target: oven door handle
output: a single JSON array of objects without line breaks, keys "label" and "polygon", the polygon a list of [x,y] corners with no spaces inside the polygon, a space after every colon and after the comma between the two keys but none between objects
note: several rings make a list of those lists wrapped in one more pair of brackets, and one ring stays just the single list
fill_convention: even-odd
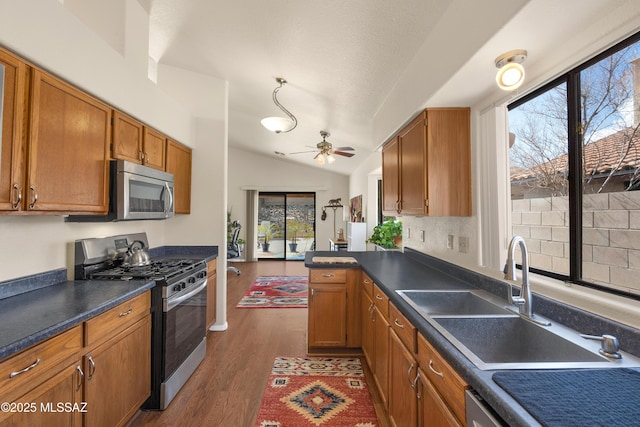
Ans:
[{"label": "oven door handle", "polygon": [[205,279],[201,285],[187,293],[173,299],[169,299],[165,300],[164,309],[164,313],[169,311],[179,304],[205,289],[207,285],[207,279]]}]

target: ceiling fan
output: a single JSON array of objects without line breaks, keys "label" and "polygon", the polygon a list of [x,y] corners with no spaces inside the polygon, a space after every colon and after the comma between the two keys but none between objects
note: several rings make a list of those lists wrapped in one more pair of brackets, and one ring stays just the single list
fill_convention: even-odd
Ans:
[{"label": "ceiling fan", "polygon": [[[353,157],[356,153],[350,153],[345,151],[354,151],[354,148],[350,147],[339,147],[333,148],[332,144],[326,141],[326,138],[330,136],[329,132],[325,131],[319,131],[323,140],[316,145],[316,150],[312,150],[299,152],[289,153],[292,154],[298,154],[318,151],[314,159],[318,164],[333,163],[335,159],[334,155],[338,155],[346,157]],[[314,147],[308,146],[312,149]]]}]

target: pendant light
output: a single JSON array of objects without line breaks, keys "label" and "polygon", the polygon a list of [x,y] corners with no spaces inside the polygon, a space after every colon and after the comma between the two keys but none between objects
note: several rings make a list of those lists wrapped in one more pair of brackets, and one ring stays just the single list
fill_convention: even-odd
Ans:
[{"label": "pendant light", "polygon": [[281,105],[277,99],[277,93],[287,82],[284,78],[278,77],[274,80],[280,85],[274,89],[272,97],[274,102],[288,117],[268,117],[261,120],[261,124],[267,129],[278,134],[289,132],[297,126],[297,119],[285,108]]}]

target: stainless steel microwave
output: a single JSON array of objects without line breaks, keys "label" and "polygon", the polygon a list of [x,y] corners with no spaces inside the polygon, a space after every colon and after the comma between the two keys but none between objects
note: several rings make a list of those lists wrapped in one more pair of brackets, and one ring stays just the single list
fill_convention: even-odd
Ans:
[{"label": "stainless steel microwave", "polygon": [[110,168],[109,213],[105,216],[86,215],[74,216],[69,216],[66,221],[73,222],[92,222],[163,219],[174,217],[174,178],[172,174],[142,165],[122,160],[110,160]]}]

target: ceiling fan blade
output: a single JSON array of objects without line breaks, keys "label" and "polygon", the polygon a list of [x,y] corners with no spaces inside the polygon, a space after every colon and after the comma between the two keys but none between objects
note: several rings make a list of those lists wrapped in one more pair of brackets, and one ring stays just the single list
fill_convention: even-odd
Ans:
[{"label": "ceiling fan blade", "polygon": [[339,155],[347,157],[352,157],[356,154],[354,153],[348,153],[335,150],[333,150],[333,154]]},{"label": "ceiling fan blade", "polygon": [[294,152],[288,154],[299,154],[306,153],[315,152],[318,150],[310,150],[308,151]]},{"label": "ceiling fan blade", "polygon": [[343,151],[355,151],[354,148],[350,147],[346,146],[348,147],[335,147],[334,150]]}]

